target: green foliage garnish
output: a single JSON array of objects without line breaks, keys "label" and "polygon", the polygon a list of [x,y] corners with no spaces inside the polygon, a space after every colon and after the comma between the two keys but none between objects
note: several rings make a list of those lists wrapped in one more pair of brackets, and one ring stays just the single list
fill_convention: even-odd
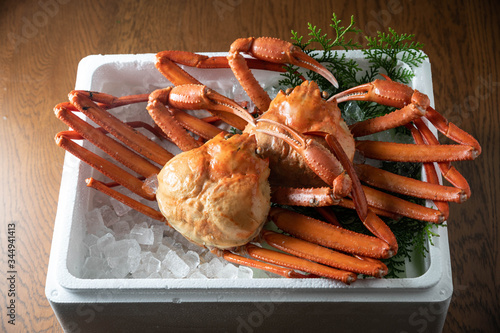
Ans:
[{"label": "green foliage garnish", "polygon": [[[408,84],[414,76],[412,69],[421,65],[427,56],[420,51],[423,47],[423,43],[413,42],[414,35],[403,34],[399,35],[392,29],[388,27],[389,33],[378,32],[377,37],[366,37],[367,41],[367,49],[363,50],[364,55],[369,61],[372,68],[384,69],[385,72],[392,80]],[[363,78],[369,81],[373,80],[375,77],[371,71],[369,76]],[[400,57],[400,61],[410,68],[405,68],[402,66],[398,66],[398,54]]]},{"label": "green foliage garnish", "polygon": [[[311,71],[304,71],[294,66],[289,66],[280,83],[284,87],[295,87],[302,82],[299,73],[307,79],[316,81],[321,89],[333,94],[361,84],[373,81],[380,73],[385,74],[395,81],[409,84],[415,75],[413,70],[420,65],[427,57],[421,50],[424,44],[413,41],[414,35],[404,34],[397,34],[395,30],[390,28],[388,33],[378,32],[376,37],[365,37],[367,43],[366,50],[352,38],[348,39],[348,35],[362,34],[361,30],[356,28],[353,15],[348,26],[344,26],[334,13],[330,26],[333,30],[333,37],[329,37],[328,33],[323,33],[321,29],[309,23],[308,28],[309,32],[307,40],[295,31],[291,31],[293,43],[321,63],[333,73],[339,83],[338,90],[321,76]],[[413,252],[425,257],[428,251],[427,244],[432,244],[432,238],[439,235],[432,230],[436,225],[406,217],[397,221],[385,218],[384,219],[396,236],[399,246],[398,254],[392,258],[384,261],[389,269],[389,274],[385,277],[394,278],[404,272],[404,263],[406,259],[410,260]],[[339,207],[332,207],[339,220],[346,228],[363,233],[369,233],[353,210],[346,209]],[[394,108],[367,102],[357,102],[361,112],[356,115],[355,122],[380,116],[392,112]],[[384,162],[382,168],[400,175],[420,179],[421,164],[415,163]],[[362,50],[365,60],[363,67],[353,59],[348,59],[345,52],[336,52],[340,49],[347,50]],[[409,137],[410,142],[413,142],[406,128],[398,128],[393,131]],[[351,116],[345,113],[349,102],[339,106],[345,119]],[[403,199],[423,205],[425,200],[406,197]],[[302,208],[293,208],[303,213],[308,212],[315,216],[314,210],[309,210]]]}]

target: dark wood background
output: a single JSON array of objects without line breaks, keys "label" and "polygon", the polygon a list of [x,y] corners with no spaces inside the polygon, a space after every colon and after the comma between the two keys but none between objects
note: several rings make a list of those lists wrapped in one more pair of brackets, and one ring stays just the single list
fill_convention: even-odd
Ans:
[{"label": "dark wood background", "polygon": [[53,0],[33,1],[1,1],[0,8],[0,250],[0,326],[2,331],[10,330],[4,308],[8,301],[6,280],[7,262],[6,236],[8,223],[16,223],[17,299],[17,317],[14,331],[31,332],[57,332],[61,330],[45,296],[44,287],[58,197],[64,152],[53,143],[53,134],[67,127],[54,118],[52,107],[57,103],[66,100],[67,93],[74,87],[77,65],[81,58],[91,54],[144,53],[170,49],[194,51],[226,51],[234,38],[246,36],[273,36],[290,40],[291,29],[307,35],[307,22],[327,30],[333,11],[347,23],[351,15],[355,15],[357,25],[369,34],[392,27],[397,31],[416,34],[416,40],[424,43],[432,65],[436,109],[476,137],[482,145],[484,153],[475,161],[455,164],[471,183],[473,197],[465,203],[452,205],[448,228],[449,232],[455,290],[444,328],[445,332],[499,332],[499,244],[498,240],[499,136],[499,30],[498,15],[500,11],[499,1],[414,1],[410,0],[364,1],[244,1],[240,0],[180,1],[87,1]]}]

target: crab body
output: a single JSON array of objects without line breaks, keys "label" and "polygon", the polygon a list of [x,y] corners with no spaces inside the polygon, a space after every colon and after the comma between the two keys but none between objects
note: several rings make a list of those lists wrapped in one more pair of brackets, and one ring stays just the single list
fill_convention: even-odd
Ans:
[{"label": "crab body", "polygon": [[268,181],[269,172],[268,161],[256,154],[256,145],[254,137],[247,134],[228,137],[220,134],[199,147],[177,155],[166,164],[158,175],[158,187],[156,197],[161,211],[171,226],[191,241],[201,246],[223,249],[232,248],[246,244],[257,236],[265,223],[270,207],[270,187]]},{"label": "crab body", "polygon": [[[317,84],[313,81],[305,81],[304,83],[296,87],[288,94],[281,90],[271,103],[268,110],[259,118],[275,121],[291,128],[300,133],[315,132],[323,132],[334,136],[341,144],[348,157],[352,160],[355,152],[355,143],[352,135],[343,119],[335,101],[328,102],[323,98]],[[267,122],[258,122],[256,126],[247,125],[245,132],[255,134],[258,145],[262,151],[262,155],[269,158],[271,169],[271,176],[270,180],[273,185],[296,187],[314,187],[331,185],[324,182],[307,164],[301,154],[282,139],[259,132],[260,129],[276,132],[283,132],[278,127]],[[328,147],[323,137],[311,136],[309,138],[326,147]]]}]

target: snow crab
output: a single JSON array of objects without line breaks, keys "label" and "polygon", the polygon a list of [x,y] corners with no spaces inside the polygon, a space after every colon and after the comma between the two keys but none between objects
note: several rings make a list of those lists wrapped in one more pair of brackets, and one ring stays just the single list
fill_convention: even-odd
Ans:
[{"label": "snow crab", "polygon": [[[253,76],[251,69],[283,71],[283,64],[289,63],[317,72],[336,86],[336,80],[328,70],[290,43],[272,38],[241,38],[234,42],[227,57],[213,57],[178,51],[158,52],[156,67],[174,85],[148,94],[118,97],[96,92],[74,91],[69,94],[70,101],[55,106],[56,116],[73,129],[56,134],[57,144],[112,179],[114,183],[105,183],[91,178],[87,179],[87,185],[101,191],[145,214],[169,224],[194,243],[207,247],[232,262],[266,270],[288,277],[325,277],[352,283],[359,273],[380,277],[387,273],[387,267],[379,260],[397,253],[397,242],[391,231],[378,215],[396,217],[402,215],[437,223],[447,220],[449,202],[462,202],[470,196],[468,183],[449,162],[476,158],[482,149],[474,138],[448,121],[431,107],[426,96],[386,77],[327,98],[314,82],[308,81],[271,99]],[[251,115],[242,105],[208,88],[178,65],[202,68],[230,68],[257,108]],[[388,115],[347,126],[336,104],[350,100],[366,100],[396,107],[396,111]],[[403,177],[363,164],[353,164],[355,151],[370,158],[392,161],[423,162],[427,176],[426,182]],[[154,127],[140,122],[124,123],[105,111],[110,108],[148,100],[147,110],[155,123]],[[326,206],[339,205],[354,209],[373,236],[362,235],[342,229]],[[356,138],[402,125],[411,130],[416,144],[401,144],[363,140]],[[270,208],[271,203],[317,207],[329,224],[282,208]],[[159,138],[171,140],[184,152],[175,156],[133,128],[144,127]],[[127,168],[122,168],[74,143],[81,139],[87,139]],[[149,200],[157,200],[160,212],[113,189],[118,184]],[[417,205],[390,195],[387,191],[433,200],[438,210]],[[441,145],[429,129],[424,118],[458,145]],[[221,120],[244,133],[232,135],[212,124],[212,120]],[[201,119],[183,111],[205,109],[212,113],[212,117]],[[443,175],[453,186],[440,186],[434,162],[436,162]],[[284,234],[262,228],[269,217]],[[100,127],[96,128],[75,115],[75,111],[82,112]],[[262,240],[278,251],[255,245]],[[152,182],[158,181],[158,187],[148,185]]]}]

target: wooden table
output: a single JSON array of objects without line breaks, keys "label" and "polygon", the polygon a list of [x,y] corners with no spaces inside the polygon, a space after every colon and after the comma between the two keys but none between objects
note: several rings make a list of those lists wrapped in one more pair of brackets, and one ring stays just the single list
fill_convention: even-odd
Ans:
[{"label": "wooden table", "polygon": [[[444,332],[499,331],[499,256],[498,235],[499,141],[499,51],[499,1],[423,1],[397,0],[365,2],[357,0],[341,1],[253,1],[230,0],[150,2],[42,0],[38,1],[3,1],[0,7],[0,168],[0,233],[1,237],[0,276],[1,331],[57,332],[61,329],[45,296],[44,287],[58,197],[64,151],[53,143],[53,134],[67,127],[53,116],[52,108],[56,103],[66,100],[66,95],[74,86],[77,65],[80,59],[90,54],[145,53],[168,49],[195,51],[225,51],[235,38],[245,36],[274,36],[290,40],[292,28],[305,36],[308,21],[327,31],[333,11],[346,22],[354,14],[358,26],[369,34],[392,27],[399,32],[415,33],[417,41],[424,43],[432,65],[436,109],[476,137],[482,145],[483,153],[475,162],[454,163],[470,182],[473,195],[465,204],[452,204],[448,223],[454,281],[454,292],[445,326]],[[5,307],[9,299],[6,275],[8,268],[7,238],[8,224],[15,224],[15,237],[17,278],[15,283],[17,306],[16,326],[8,325]]]}]

